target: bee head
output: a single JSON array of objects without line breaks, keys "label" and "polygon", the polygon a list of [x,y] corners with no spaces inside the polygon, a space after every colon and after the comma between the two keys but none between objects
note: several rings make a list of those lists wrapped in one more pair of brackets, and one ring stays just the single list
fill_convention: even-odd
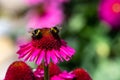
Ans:
[{"label": "bee head", "polygon": [[58,34],[59,32],[58,28],[56,27],[52,27],[54,28],[50,28],[51,33]]},{"label": "bee head", "polygon": [[42,36],[41,30],[39,29],[37,29],[33,31],[32,34],[32,38],[35,39],[40,39]]}]

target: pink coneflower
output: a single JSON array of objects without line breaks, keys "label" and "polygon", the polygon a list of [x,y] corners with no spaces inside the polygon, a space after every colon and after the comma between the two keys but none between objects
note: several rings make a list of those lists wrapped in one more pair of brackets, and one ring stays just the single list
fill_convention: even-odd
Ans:
[{"label": "pink coneflower", "polygon": [[46,1],[45,1],[38,3],[35,1],[39,1],[37,0],[34,1],[38,4],[34,6],[32,6],[32,7],[30,11],[29,11],[27,15],[28,19],[28,29],[32,29],[30,28],[36,29],[41,28],[39,29],[44,28],[50,28],[55,26],[58,25],[62,24],[63,20],[64,20],[64,16],[62,8],[61,8],[56,5],[55,5],[51,2],[48,1],[50,0]]},{"label": "pink coneflower", "polygon": [[50,63],[50,60],[52,60],[55,64],[59,62],[59,61],[63,61],[63,60],[67,61],[70,60],[73,55],[74,55],[75,51],[73,48],[69,47],[65,41],[60,39],[59,35],[58,34],[59,30],[55,27],[54,28],[50,28],[38,29],[34,30],[32,34],[33,34],[32,37],[32,41],[27,44],[24,45],[20,47],[20,49],[17,53],[19,54],[19,58],[23,58],[26,62],[27,60],[31,61],[35,61],[35,63],[39,65],[39,63],[40,65],[43,59],[46,65]]},{"label": "pink coneflower", "polygon": [[98,13],[101,20],[111,26],[113,27],[111,28],[119,28],[120,26],[120,21],[119,23],[120,19],[120,0],[101,0],[99,6],[99,13]]},{"label": "pink coneflower", "polygon": [[35,78],[31,68],[25,63],[21,61],[16,61],[14,62],[10,65],[8,69],[4,80],[35,80]]}]

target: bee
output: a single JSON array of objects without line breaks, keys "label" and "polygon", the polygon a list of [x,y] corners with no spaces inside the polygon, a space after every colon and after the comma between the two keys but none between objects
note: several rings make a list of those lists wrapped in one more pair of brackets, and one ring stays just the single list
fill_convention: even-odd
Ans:
[{"label": "bee", "polygon": [[44,36],[47,32],[47,35],[51,35],[55,38],[59,38],[58,33],[59,33],[59,29],[57,27],[53,27],[53,28],[48,29],[50,28],[38,29],[36,29],[32,31],[32,39],[37,40],[43,38],[41,37],[45,37]]},{"label": "bee", "polygon": [[32,33],[32,37],[35,41],[35,39],[39,39],[42,38],[42,34],[40,29],[37,29],[33,31]]}]

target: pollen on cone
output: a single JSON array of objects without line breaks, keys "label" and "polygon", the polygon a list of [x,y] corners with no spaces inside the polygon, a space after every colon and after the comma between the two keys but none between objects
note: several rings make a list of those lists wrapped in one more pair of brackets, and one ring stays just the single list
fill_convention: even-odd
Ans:
[{"label": "pollen on cone", "polygon": [[9,67],[5,76],[5,79],[3,80],[35,80],[34,75],[32,72],[31,68],[25,63],[21,61],[16,61],[12,63]]}]

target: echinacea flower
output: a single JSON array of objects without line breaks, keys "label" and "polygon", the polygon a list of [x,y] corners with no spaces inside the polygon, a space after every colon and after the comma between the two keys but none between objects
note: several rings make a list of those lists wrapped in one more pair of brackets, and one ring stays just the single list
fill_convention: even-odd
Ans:
[{"label": "echinacea flower", "polygon": [[35,80],[35,78],[31,68],[25,63],[21,61],[16,61],[10,65],[8,69],[4,80]]},{"label": "echinacea flower", "polygon": [[30,9],[30,12],[29,10],[27,15],[28,19],[28,23],[27,28],[30,29],[32,28],[35,29],[41,28],[39,29],[44,28],[49,28],[53,27],[57,25],[61,25],[64,19],[64,16],[62,8],[60,8],[56,5],[52,4],[54,3],[49,2],[49,0],[48,0],[38,3],[39,0],[36,0],[32,2],[36,2],[38,4],[34,6]]},{"label": "echinacea flower", "polygon": [[49,64],[51,59],[55,64],[59,62],[59,61],[63,61],[63,60],[67,61],[70,60],[73,55],[74,55],[75,51],[73,48],[69,47],[65,41],[60,39],[59,34],[58,36],[59,31],[55,26],[54,28],[50,28],[38,29],[34,30],[33,33],[31,42],[28,43],[20,47],[20,49],[17,53],[19,54],[19,58],[23,58],[25,62],[26,61],[28,60],[31,61],[35,61],[35,63],[39,65],[40,64],[42,63],[42,60],[44,60],[45,65]]},{"label": "echinacea flower", "polygon": [[120,0],[101,0],[99,6],[98,13],[101,20],[106,23],[113,28],[120,28],[120,21],[119,23],[120,19]]}]

